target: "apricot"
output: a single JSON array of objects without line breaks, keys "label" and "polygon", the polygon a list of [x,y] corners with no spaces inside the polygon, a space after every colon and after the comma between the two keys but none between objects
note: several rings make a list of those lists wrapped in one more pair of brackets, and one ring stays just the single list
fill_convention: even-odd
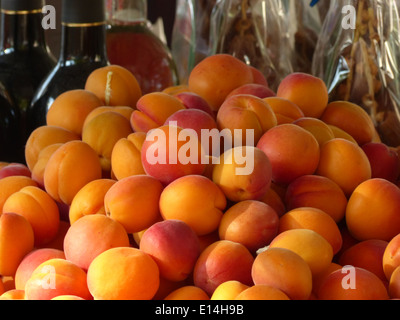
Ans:
[{"label": "apricot", "polygon": [[400,190],[396,185],[384,179],[371,179],[362,183],[355,189],[348,202],[346,213],[346,223],[349,231],[359,241],[374,239],[389,241],[394,237],[400,233]]},{"label": "apricot", "polygon": [[337,224],[344,218],[348,200],[342,189],[333,181],[326,177],[314,175],[305,175],[298,178],[288,185],[285,196],[285,203],[288,210],[291,210],[302,207],[311,207],[319,209],[330,215]]},{"label": "apricot", "polygon": [[94,214],[96,215],[88,215],[81,218],[70,226],[64,238],[64,250],[66,259],[74,263],[81,268],[86,271],[93,259],[101,253],[111,248],[118,247],[129,247],[129,238],[123,226],[118,222],[104,215]]},{"label": "apricot", "polygon": [[28,168],[32,171],[38,159],[40,152],[46,147],[53,144],[59,143],[63,144],[70,141],[76,140],[80,140],[80,135],[77,134],[61,127],[45,125],[37,128],[31,133],[26,143],[25,148],[25,158]]},{"label": "apricot", "polygon": [[338,226],[331,216],[319,209],[308,207],[303,207],[301,208],[297,208],[289,211],[280,218],[278,231],[280,234],[286,231],[294,229],[309,229],[318,233],[326,239],[332,247],[334,256],[341,249],[343,240]]},{"label": "apricot", "polygon": [[139,84],[135,76],[130,71],[123,67],[115,65],[111,65],[105,67],[99,68],[95,70],[89,75],[85,84],[85,90],[92,92],[102,101],[104,106],[127,106],[135,108],[137,102],[142,95],[142,92]]},{"label": "apricot", "polygon": [[318,175],[326,177],[335,182],[344,192],[347,197],[349,197],[358,185],[371,178],[371,167],[368,158],[362,149],[357,145],[347,140],[339,138],[335,138],[327,142],[321,147],[320,160],[316,173]]},{"label": "apricot", "polygon": [[384,252],[382,260],[383,268],[385,275],[387,280],[390,280],[392,274],[396,268],[400,266],[400,234],[398,234],[389,241],[387,246]]},{"label": "apricot", "polygon": [[342,270],[342,269],[333,272],[329,275],[326,278],[322,283],[317,294],[319,300],[388,300],[389,296],[386,288],[382,281],[373,273],[364,269],[356,267],[351,267],[351,268]]},{"label": "apricot", "polygon": [[9,176],[24,176],[31,177],[31,172],[29,168],[24,164],[20,163],[10,163],[5,166],[1,168],[0,169],[0,179],[2,179]]},{"label": "apricot", "polygon": [[105,215],[104,200],[105,195],[112,185],[114,185],[117,181],[110,179],[98,179],[90,182],[80,189],[74,197],[71,203],[69,210],[69,221],[71,225],[75,223],[78,219],[88,215],[100,214]]},{"label": "apricot", "polygon": [[114,112],[119,114],[123,116],[128,120],[130,121],[130,120],[132,113],[135,109],[131,107],[127,106],[100,106],[91,111],[86,117],[83,126],[84,128],[88,122],[89,123],[93,118],[102,113],[107,112]]},{"label": "apricot", "polygon": [[354,138],[359,145],[362,145],[366,143],[372,142],[375,135],[375,126],[369,114],[360,106],[350,102],[344,101],[336,101],[329,103],[321,118],[321,120],[328,124],[335,126],[343,130]]},{"label": "apricot", "polygon": [[252,278],[255,285],[265,285],[276,288],[282,291],[292,300],[307,300],[311,294],[312,290],[312,274],[309,266],[303,258],[293,251],[283,248],[269,248],[257,255],[252,266]]},{"label": "apricot", "polygon": [[255,254],[257,250],[268,245],[278,233],[279,227],[279,219],[278,215],[274,209],[265,203],[258,201],[247,200],[235,204],[226,211],[223,216],[219,225],[219,236],[221,240],[229,240],[243,244],[251,253]]},{"label": "apricot", "polygon": [[279,85],[277,92],[277,97],[284,98],[291,101],[300,107],[306,117],[320,118],[327,106],[329,101],[328,90],[324,82],[320,79],[309,74],[301,73],[292,73],[284,78]]},{"label": "apricot", "polygon": [[214,291],[210,299],[211,300],[234,300],[240,293],[249,288],[249,286],[242,283],[236,280],[230,280],[220,284]]},{"label": "apricot", "polygon": [[294,121],[293,124],[297,125],[303,128],[311,133],[317,140],[320,146],[321,146],[326,142],[335,138],[335,136],[332,130],[326,123],[321,120],[316,118],[304,117]]},{"label": "apricot", "polygon": [[300,127],[294,124],[283,124],[271,129],[265,133],[257,144],[257,148],[261,149],[270,160],[272,168],[272,181],[278,184],[287,185],[296,179],[304,175],[309,175],[314,174],[318,167],[320,156],[320,148],[317,140],[311,133]]},{"label": "apricot", "polygon": [[67,232],[70,226],[68,219],[63,219],[65,220],[60,220],[59,227],[56,236],[49,242],[41,246],[36,247],[39,249],[44,248],[45,248],[61,250],[63,251],[63,243],[65,235]]},{"label": "apricot", "polygon": [[274,111],[277,121],[277,125],[292,123],[296,120],[305,117],[303,111],[294,103],[286,99],[274,96],[276,97],[269,97],[264,99],[272,109]]},{"label": "apricot", "polygon": [[33,168],[32,167],[32,172],[31,176],[33,180],[37,182],[38,186],[39,186],[44,189],[44,172],[47,164],[50,158],[57,149],[63,145],[62,143],[56,143],[45,147],[41,150],[38,156],[38,158]]},{"label": "apricot", "polygon": [[34,270],[42,263],[48,260],[53,259],[65,259],[65,255],[63,251],[58,249],[46,248],[39,249],[35,249],[28,253],[19,264],[14,277],[15,281],[15,288],[18,290],[25,290],[25,285],[28,280],[31,276]]},{"label": "apricot", "polygon": [[252,284],[251,274],[251,270],[254,260],[252,254],[242,244],[226,240],[220,240],[210,245],[203,251],[198,259],[194,268],[193,275],[194,284],[202,289],[210,296],[211,296],[218,286],[226,281],[235,280],[249,286]]},{"label": "apricot", "polygon": [[317,275],[313,276],[312,296],[313,294],[318,300],[318,292],[321,285],[329,275],[333,272],[338,270],[342,270],[343,268],[340,264],[333,262],[332,262],[329,267],[322,272]]},{"label": "apricot", "polygon": [[129,247],[111,248],[102,253],[95,258],[90,265],[87,274],[87,281],[89,289],[95,300],[149,300],[154,297],[159,287],[160,279],[158,266],[154,260],[147,254],[135,248]]},{"label": "apricot", "polygon": [[204,300],[210,300],[210,299],[206,292],[202,289],[198,287],[194,286],[184,286],[173,291],[167,295],[164,299],[165,300],[195,300],[199,301]]},{"label": "apricot", "polygon": [[285,202],[282,199],[278,193],[271,187],[267,192],[259,201],[263,202],[268,205],[272,207],[278,215],[280,218],[287,211]]},{"label": "apricot", "polygon": [[235,95],[251,95],[258,98],[265,99],[269,97],[275,97],[276,93],[271,89],[267,85],[258,83],[249,83],[251,84],[246,84],[239,87],[230,92],[226,98],[227,99]]},{"label": "apricot", "polygon": [[4,204],[8,197],[18,191],[27,186],[38,186],[37,182],[35,181],[31,178],[24,176],[12,176],[1,179],[0,180],[0,216],[3,211],[3,208]]},{"label": "apricot", "polygon": [[356,144],[357,144],[357,141],[349,134],[343,130],[336,126],[335,126],[328,124],[329,127],[332,131],[336,139],[337,138],[341,138],[347,140]]},{"label": "apricot", "polygon": [[25,291],[23,290],[13,289],[5,292],[0,296],[0,300],[25,300]]},{"label": "apricot", "polygon": [[67,260],[54,258],[56,259],[50,259],[40,264],[33,272],[31,276],[27,281],[25,287],[25,294],[26,300],[50,300],[55,297],[62,295],[73,295],[81,297],[86,300],[91,300],[93,299],[88,289],[86,276],[86,272],[73,263]]},{"label": "apricot", "polygon": [[369,240],[362,241],[352,246],[344,251],[340,256],[338,261],[342,266],[349,265],[356,267],[359,267],[370,271],[380,278],[383,282],[387,282],[387,279],[385,275],[382,262],[384,253],[388,243],[387,241],[373,239]]},{"label": "apricot", "polygon": [[177,98],[171,95],[161,92],[154,92],[143,95],[137,102],[137,109],[132,113],[130,121],[131,126],[135,132],[148,132],[152,129],[162,126],[171,115],[180,110],[184,110],[186,109],[183,103]]},{"label": "apricot", "polygon": [[97,154],[100,160],[101,166],[104,172],[111,172],[111,157],[112,151],[115,145],[120,139],[125,138],[132,133],[132,131],[129,120],[121,114],[110,111],[109,112],[105,112],[98,115],[88,122],[83,129],[82,136],[82,141],[88,144]]},{"label": "apricot", "polygon": [[162,217],[166,220],[170,219],[183,221],[191,227],[197,235],[205,235],[217,230],[223,215],[223,211],[226,207],[227,201],[225,196],[218,186],[206,177],[195,175],[190,175],[178,179],[167,186],[162,192],[160,197],[159,206]]},{"label": "apricot", "polygon": [[59,95],[54,101],[47,112],[46,119],[46,124],[49,126],[55,126],[63,128],[76,134],[81,136],[84,122],[88,114],[96,108],[103,105],[102,101],[93,93],[82,89],[77,89],[75,90],[70,90]]},{"label": "apricot", "polygon": [[400,299],[400,267],[397,267],[393,272],[390,278],[388,289],[388,292],[391,299]]},{"label": "apricot", "polygon": [[205,152],[199,138],[193,129],[185,129],[171,125],[160,127],[149,132],[142,146],[141,155],[142,164],[144,169],[147,174],[157,179],[166,185],[181,177],[188,175],[199,175],[203,174],[206,168]]},{"label": "apricot", "polygon": [[[245,94],[238,95],[234,95],[225,99],[218,111],[217,118],[217,122],[219,130],[228,129],[231,133],[232,137],[235,136],[235,130],[241,130],[241,145],[254,146],[265,132],[277,125],[277,120],[273,110],[266,101],[256,96]],[[252,131],[254,140],[248,141],[248,131]]]},{"label": "apricot", "polygon": [[14,276],[17,269],[26,254],[33,250],[34,246],[34,235],[33,230],[28,220],[23,216],[13,213],[3,213],[0,217],[0,275],[5,276]]},{"label": "apricot", "polygon": [[51,196],[40,188],[33,186],[27,186],[9,196],[3,207],[3,212],[17,213],[25,217],[31,225],[34,233],[35,245],[43,245],[54,239],[58,231],[60,219],[59,210],[57,205]]},{"label": "apricot", "polygon": [[309,266],[313,275],[316,275],[323,271],[331,264],[333,257],[333,249],[329,242],[320,234],[310,229],[290,229],[279,234],[274,238],[270,244],[270,248],[276,248],[276,247],[288,249],[296,253],[303,258]]},{"label": "apricot", "polygon": [[255,285],[243,291],[237,296],[236,296],[235,300],[271,300],[275,301],[280,300],[290,300],[289,298],[284,292],[277,288],[271,286],[265,285]]},{"label": "apricot", "polygon": [[187,91],[183,91],[185,92],[177,92],[173,94],[172,95],[182,102],[186,109],[193,109],[200,110],[205,112],[214,118],[215,118],[215,115],[207,101],[197,94]]},{"label": "apricot", "polygon": [[257,68],[250,65],[248,65],[248,67],[252,73],[253,77],[253,83],[261,85],[268,87],[269,85],[269,84],[266,78],[262,72],[258,69]]},{"label": "apricot", "polygon": [[241,146],[230,149],[220,156],[218,163],[214,165],[212,175],[212,181],[219,186],[229,200],[236,202],[248,200],[260,200],[267,192],[271,185],[272,169],[272,165],[266,154],[260,149],[250,146]]},{"label": "apricot", "polygon": [[184,222],[179,220],[165,220],[154,224],[147,229],[142,235],[139,248],[144,252],[150,255],[155,261],[159,267],[160,275],[165,279],[178,282],[187,279],[192,272],[197,259],[200,254],[200,245],[198,237],[191,227]]},{"label": "apricot", "polygon": [[157,222],[160,216],[159,202],[163,188],[162,184],[156,179],[152,177],[144,175],[138,175],[125,178],[112,185],[106,193],[104,199],[104,206],[106,215],[122,224],[128,233],[133,233],[141,231],[149,227],[156,222]]},{"label": "apricot", "polygon": [[49,195],[53,197],[56,201],[70,205],[77,192],[85,185],[91,181],[102,178],[102,169],[99,157],[95,151],[86,143],[82,141],[71,141],[66,143],[55,151],[52,156],[48,161],[44,174],[44,183],[45,189]]},{"label": "apricot", "polygon": [[188,82],[189,90],[203,97],[209,104],[214,112],[218,110],[230,92],[239,87],[246,84],[253,83],[253,73],[247,65],[239,59],[227,54],[217,54],[205,58],[193,68],[189,76]]},{"label": "apricot", "polygon": [[61,300],[76,301],[77,299],[77,301],[86,300],[78,296],[74,295],[61,295],[56,297],[55,297],[50,300]]}]

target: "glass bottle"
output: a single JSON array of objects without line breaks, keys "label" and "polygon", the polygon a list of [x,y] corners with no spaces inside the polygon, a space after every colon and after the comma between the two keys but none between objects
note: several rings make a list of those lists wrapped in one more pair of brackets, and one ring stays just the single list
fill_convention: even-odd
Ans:
[{"label": "glass bottle", "polygon": [[[15,116],[18,120],[18,128],[20,135],[19,141],[14,141],[18,145],[19,161],[23,161],[24,147],[26,141],[30,133],[28,126],[31,119],[26,116],[26,112],[35,92],[39,86],[41,82],[56,64],[56,60],[48,48],[42,23],[43,15],[42,8],[45,4],[45,0],[2,0],[0,5],[1,11],[0,57],[0,82],[2,83],[17,107]],[[16,140],[16,136],[12,138]]]},{"label": "glass bottle", "polygon": [[176,67],[169,49],[167,45],[158,38],[156,34],[151,31],[147,17],[147,0],[107,0],[108,17],[107,40],[107,50],[109,59],[112,64],[116,64],[125,67],[133,73],[141,86],[143,94],[156,91],[161,91],[167,87],[178,84],[179,79],[177,74]]},{"label": "glass bottle", "polygon": [[45,125],[47,112],[56,98],[61,94],[67,91],[77,89],[84,89],[87,78],[94,70],[109,64],[106,47],[106,29],[105,0],[62,0],[62,23],[61,46],[60,56],[56,65],[43,82],[37,91],[29,108],[28,113],[33,120],[34,127]]}]

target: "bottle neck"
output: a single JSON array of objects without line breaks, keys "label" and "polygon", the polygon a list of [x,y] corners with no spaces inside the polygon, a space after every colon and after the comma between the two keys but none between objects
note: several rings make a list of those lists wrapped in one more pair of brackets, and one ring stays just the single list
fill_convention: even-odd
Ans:
[{"label": "bottle neck", "polygon": [[41,24],[43,17],[41,10],[37,10],[33,11],[20,13],[9,13],[4,10],[1,14],[0,51],[8,51],[27,50],[38,47],[42,47],[43,49],[48,50],[45,39],[45,34]]},{"label": "bottle neck", "polygon": [[106,25],[102,23],[95,24],[87,24],[89,25],[81,24],[77,25],[63,24],[62,29],[61,51],[60,54],[59,63],[66,65],[71,65],[88,62],[107,62],[108,60],[106,50]]},{"label": "bottle neck", "polygon": [[108,0],[107,6],[107,10],[108,20],[109,24],[129,24],[146,23],[147,19],[147,0]]}]

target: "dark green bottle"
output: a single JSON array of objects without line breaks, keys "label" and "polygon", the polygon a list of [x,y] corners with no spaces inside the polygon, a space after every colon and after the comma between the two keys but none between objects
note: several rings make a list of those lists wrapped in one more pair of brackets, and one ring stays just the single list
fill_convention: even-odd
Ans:
[{"label": "dark green bottle", "polygon": [[35,92],[43,80],[56,64],[56,60],[48,48],[45,37],[45,33],[42,24],[43,15],[42,9],[45,4],[45,0],[1,0],[0,8],[1,12],[0,57],[0,82],[3,86],[16,106],[15,117],[17,121],[19,136],[11,136],[7,139],[12,139],[18,151],[15,161],[24,162],[24,145],[31,132],[32,125],[29,118],[26,113]]},{"label": "dark green bottle", "polygon": [[46,78],[38,89],[28,110],[29,117],[33,119],[34,127],[38,127],[46,124],[46,116],[47,112],[56,98],[61,94],[67,91],[77,89],[84,89],[87,78],[93,70],[109,65],[106,48],[106,29],[105,0],[62,0],[62,28],[60,57],[55,67]]}]

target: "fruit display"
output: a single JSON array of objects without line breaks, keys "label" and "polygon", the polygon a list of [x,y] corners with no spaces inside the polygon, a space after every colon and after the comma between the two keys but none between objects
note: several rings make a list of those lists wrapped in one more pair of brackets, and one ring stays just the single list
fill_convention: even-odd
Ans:
[{"label": "fruit display", "polygon": [[381,140],[370,117],[362,107],[347,101],[329,101],[327,88],[322,80],[306,73],[292,73],[285,78],[275,93],[256,69],[227,54],[216,54],[206,58],[193,69],[187,83],[169,87],[160,92],[142,93],[137,81],[127,69],[114,65],[95,70],[88,78],[84,89],[68,91],[57,98],[49,110],[46,124],[32,131],[25,148],[26,164],[1,162],[0,169],[0,300],[357,300],[400,300],[400,148],[386,146]]}]

